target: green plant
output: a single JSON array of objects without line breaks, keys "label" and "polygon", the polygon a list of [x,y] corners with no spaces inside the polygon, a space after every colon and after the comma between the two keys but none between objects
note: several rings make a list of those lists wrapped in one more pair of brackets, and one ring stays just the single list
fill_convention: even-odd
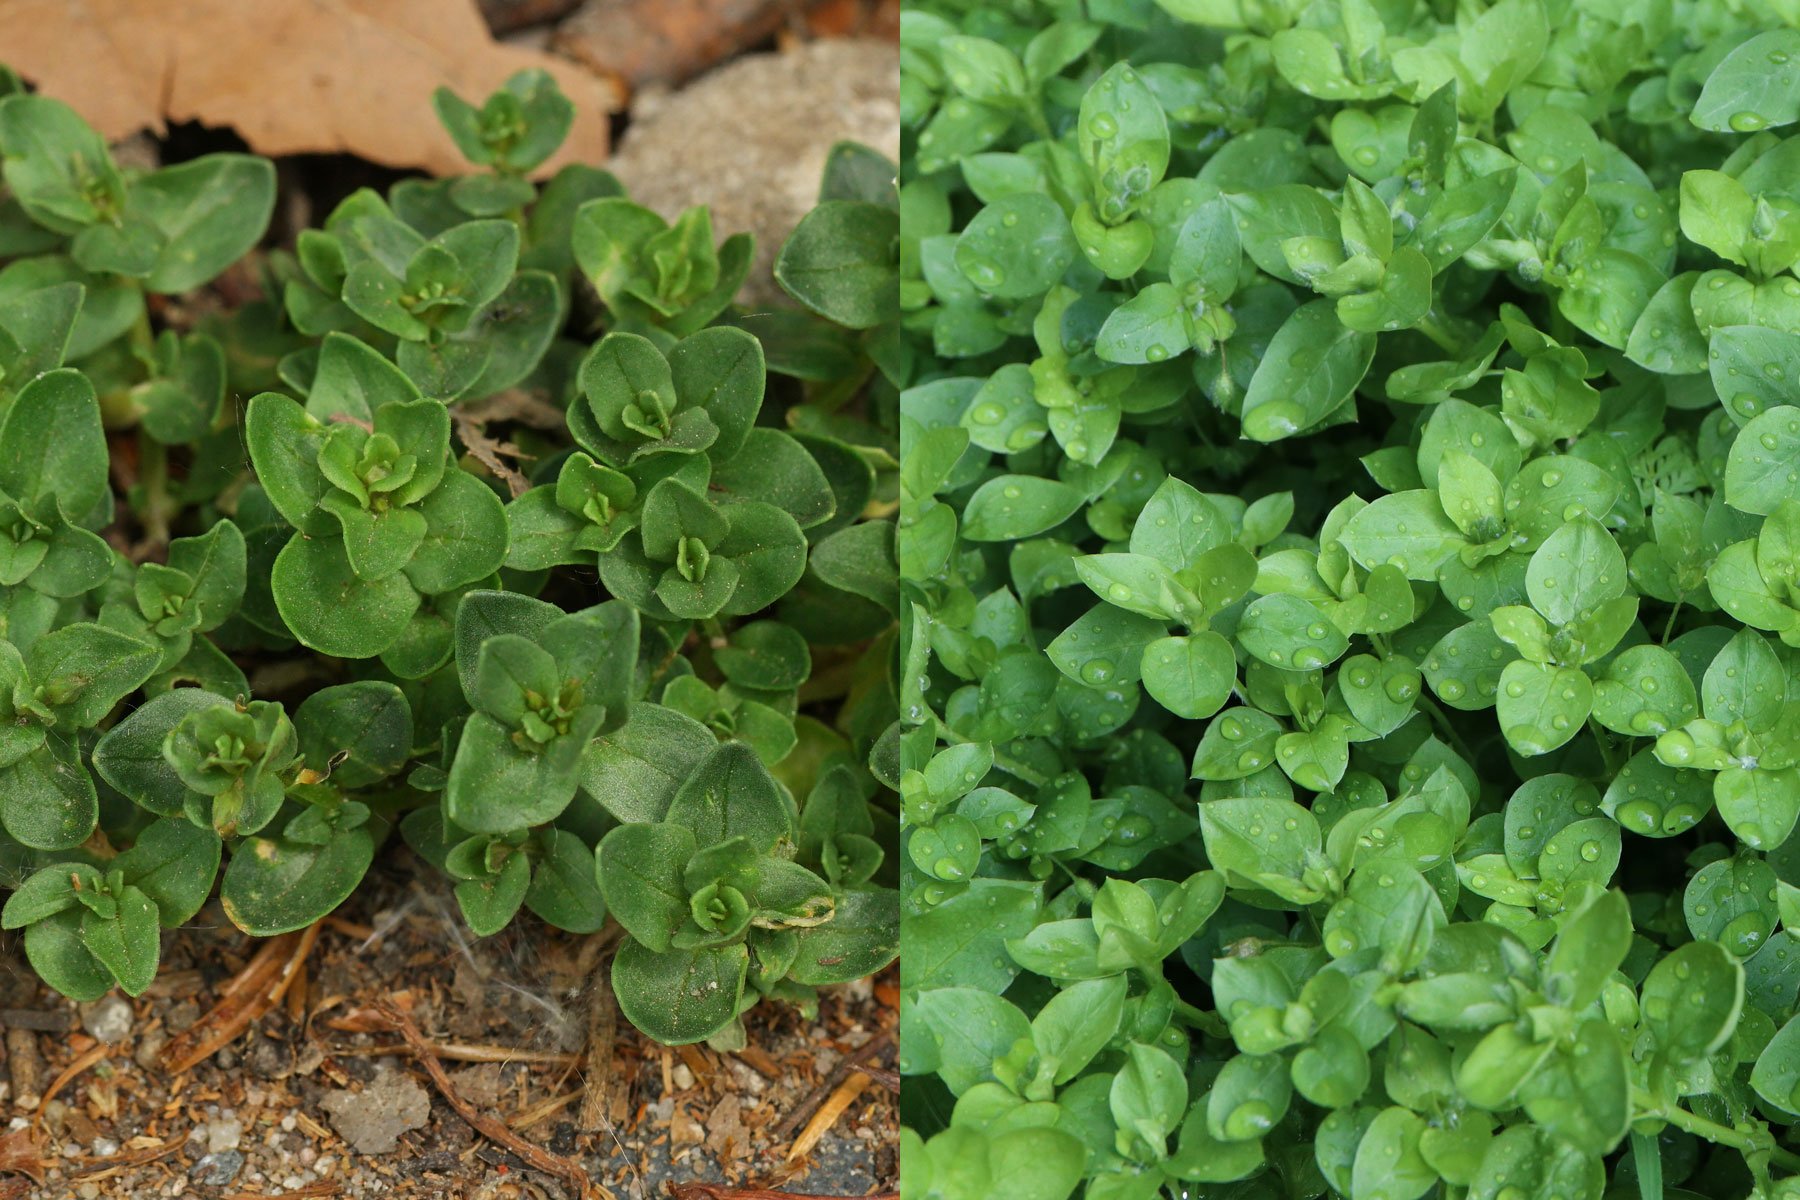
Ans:
[{"label": "green plant", "polygon": [[926,0],[903,18],[902,328],[913,355],[902,403],[902,1045],[905,1200],[1348,1196],[1368,1200],[1789,1195],[1800,1167],[1800,973],[1800,656],[1800,193],[1792,13],[1707,3],[1257,4],[1228,0],[988,5]]},{"label": "green plant", "polygon": [[346,899],[396,832],[448,877],[471,930],[490,935],[525,908],[559,928],[591,933],[614,914],[625,933],[611,976],[625,1016],[663,1041],[742,1040],[741,1014],[764,996],[811,1007],[815,987],[868,975],[897,952],[897,900],[881,846],[893,831],[895,388],[880,365],[895,319],[834,323],[838,308],[877,314],[894,275],[893,187],[860,148],[839,148],[826,172],[826,212],[849,205],[860,217],[825,238],[797,230],[786,251],[837,263],[792,290],[805,307],[754,317],[731,307],[750,260],[747,236],[715,248],[705,209],[664,230],[601,170],[571,165],[540,186],[528,178],[566,134],[571,108],[543,73],[526,72],[477,108],[445,92],[436,107],[478,174],[356,192],[284,250],[250,260],[269,300],[172,304],[160,298],[204,287],[261,241],[275,197],[270,163],[231,154],[133,174],[69,108],[6,81],[0,105],[0,706],[0,856],[15,887],[1,917],[46,982],[77,1000],[151,984],[162,930],[189,921],[215,889],[230,921],[256,936],[307,927]]}]

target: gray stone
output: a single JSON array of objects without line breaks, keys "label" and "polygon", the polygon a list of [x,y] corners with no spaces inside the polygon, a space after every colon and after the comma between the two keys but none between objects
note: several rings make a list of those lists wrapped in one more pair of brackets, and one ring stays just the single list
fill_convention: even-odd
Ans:
[{"label": "gray stone", "polygon": [[357,1152],[365,1154],[383,1154],[395,1151],[401,1134],[424,1126],[431,1115],[429,1093],[408,1075],[384,1067],[372,1082],[359,1092],[338,1089],[326,1097],[320,1104],[336,1132]]},{"label": "gray stone", "polygon": [[672,93],[646,92],[638,97],[619,149],[607,167],[621,178],[632,198],[670,218],[698,203],[710,206],[717,238],[739,231],[751,231],[757,238],[757,256],[741,298],[746,303],[763,303],[783,297],[769,271],[780,244],[817,199],[820,177],[830,147],[842,140],[858,141],[897,159],[899,146],[898,51],[887,42],[829,39],[808,43],[790,52],[745,56]]},{"label": "gray stone", "polygon": [[240,1151],[233,1149],[207,1154],[200,1158],[189,1171],[190,1177],[200,1184],[217,1187],[229,1184],[243,1168],[246,1158]]},{"label": "gray stone", "polygon": [[134,1018],[133,1009],[128,1001],[116,993],[109,993],[97,1001],[81,1006],[80,1013],[82,1025],[85,1031],[99,1042],[110,1045],[121,1044],[130,1035]]}]

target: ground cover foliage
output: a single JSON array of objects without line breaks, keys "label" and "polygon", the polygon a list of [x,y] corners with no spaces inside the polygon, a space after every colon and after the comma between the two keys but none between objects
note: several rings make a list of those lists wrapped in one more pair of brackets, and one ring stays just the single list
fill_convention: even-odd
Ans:
[{"label": "ground cover foliage", "polygon": [[910,1200],[1198,1197],[1541,1200],[1792,1194],[1800,1092],[1800,385],[1800,15],[1791,4],[1505,0],[1490,6],[1387,0],[1026,0],[998,5],[923,0],[903,21],[902,322],[916,358],[902,398],[904,1195]]},{"label": "ground cover foliage", "polygon": [[896,953],[897,900],[883,848],[892,838],[895,452],[894,166],[860,146],[835,149],[815,208],[782,247],[776,276],[799,306],[750,313],[733,306],[753,249],[746,234],[717,240],[703,207],[670,222],[629,200],[605,170],[570,165],[540,185],[529,176],[564,141],[574,110],[544,72],[524,71],[490,98],[429,97],[472,173],[354,192],[292,246],[260,259],[263,298],[239,305],[193,296],[262,241],[277,196],[272,163],[224,153],[149,171],[124,169],[73,109],[0,78],[0,789],[0,856],[15,887],[0,917],[47,983],[77,1000],[151,985],[162,931],[190,920],[216,888],[226,915],[245,932],[267,936],[311,925],[351,894],[382,847],[403,840],[451,878],[463,919],[484,936],[525,910],[575,933],[623,926],[610,978],[625,1016],[664,1042],[742,1041],[741,1013],[766,996],[811,1008],[816,987],[866,976]]}]

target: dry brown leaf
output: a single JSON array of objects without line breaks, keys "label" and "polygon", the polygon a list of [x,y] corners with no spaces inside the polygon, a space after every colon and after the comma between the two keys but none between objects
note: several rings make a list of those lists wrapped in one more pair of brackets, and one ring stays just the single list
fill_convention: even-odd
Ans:
[{"label": "dry brown leaf", "polygon": [[0,1172],[23,1174],[39,1182],[43,1181],[46,1163],[43,1156],[43,1148],[37,1127],[30,1125],[9,1132],[0,1137]]},{"label": "dry brown leaf", "polygon": [[381,164],[449,174],[466,168],[450,139],[438,125],[429,98],[441,83],[477,103],[518,69],[547,68],[576,105],[571,136],[545,171],[569,161],[597,162],[607,153],[608,115],[623,103],[619,86],[562,59],[493,41],[473,0],[8,0],[0,5],[0,43],[6,62],[46,93],[71,103],[109,140],[187,120],[233,128],[259,153],[347,152]]}]

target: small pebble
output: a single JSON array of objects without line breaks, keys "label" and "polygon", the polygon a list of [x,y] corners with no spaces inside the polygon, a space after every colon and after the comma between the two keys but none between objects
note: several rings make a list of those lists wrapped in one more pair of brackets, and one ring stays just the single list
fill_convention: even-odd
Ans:
[{"label": "small pebble", "polygon": [[678,1090],[684,1091],[694,1086],[695,1080],[690,1068],[684,1064],[676,1064],[671,1073],[673,1083]]},{"label": "small pebble", "polygon": [[81,1006],[80,1016],[83,1029],[98,1041],[108,1045],[119,1045],[129,1036],[133,1024],[134,1014],[130,1003],[117,993],[111,993],[92,1003]]},{"label": "small pebble", "polygon": [[216,1187],[224,1186],[232,1181],[243,1168],[245,1161],[244,1154],[234,1149],[209,1153],[200,1159],[189,1171],[189,1176],[204,1185]]},{"label": "small pebble", "polygon": [[158,1068],[158,1057],[169,1040],[168,1034],[159,1028],[145,1033],[139,1040],[134,1051],[134,1061],[147,1072]]},{"label": "small pebble", "polygon": [[215,1153],[236,1150],[241,1145],[243,1129],[241,1124],[234,1116],[228,1115],[209,1122],[207,1126],[207,1143],[210,1150]]}]

